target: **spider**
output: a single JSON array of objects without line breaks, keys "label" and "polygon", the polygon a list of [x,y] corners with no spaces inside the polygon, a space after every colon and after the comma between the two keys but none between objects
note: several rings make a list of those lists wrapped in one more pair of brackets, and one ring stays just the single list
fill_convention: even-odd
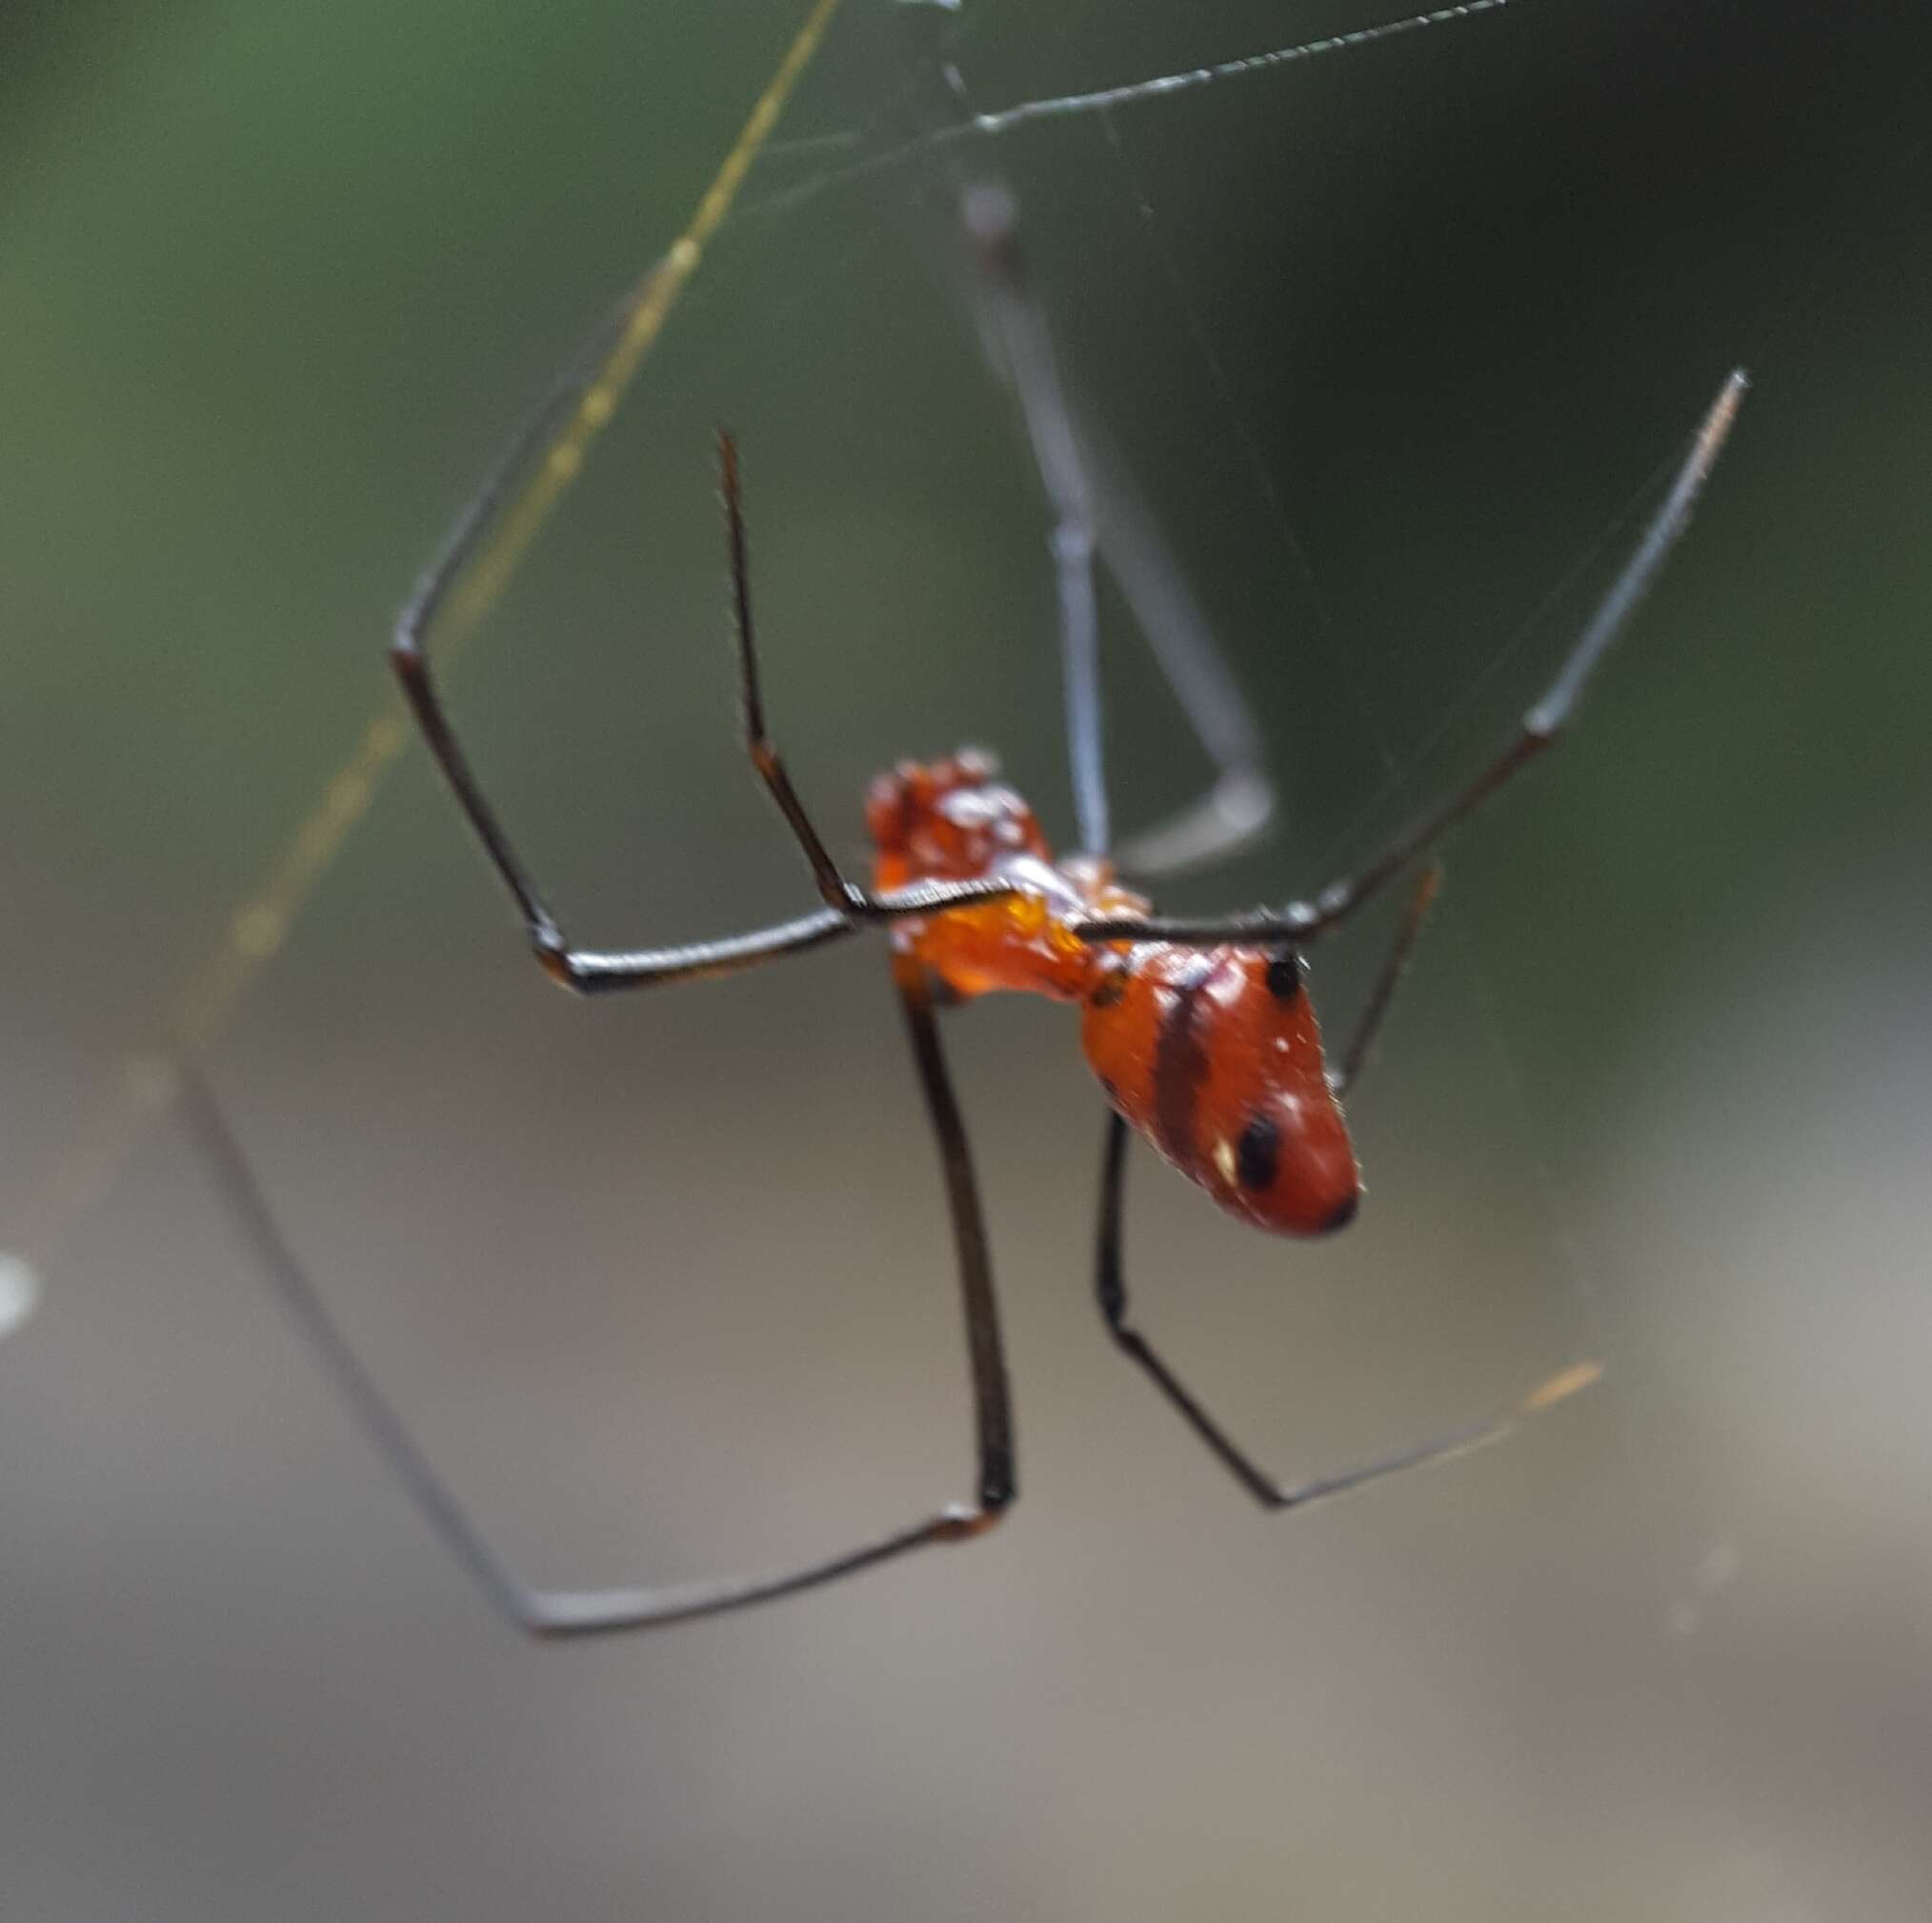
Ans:
[{"label": "spider", "polygon": [[[1326,1235],[1355,1217],[1360,1183],[1340,1100],[1358,1080],[1409,959],[1441,875],[1430,853],[1445,833],[1557,738],[1683,528],[1743,398],[1745,375],[1732,372],[1703,418],[1664,501],[1541,696],[1499,752],[1359,868],[1274,913],[1171,920],[1116,878],[1102,771],[1094,568],[1103,557],[1137,612],[1176,697],[1220,771],[1208,797],[1121,851],[1118,864],[1149,876],[1205,862],[1252,837],[1273,807],[1251,722],[1205,632],[1172,617],[1177,576],[1142,517],[1094,489],[1095,455],[1066,403],[1043,313],[1023,282],[1009,203],[987,190],[968,196],[967,226],[980,263],[981,318],[996,369],[1014,391],[1055,521],[1060,642],[1081,851],[1057,861],[1034,813],[977,749],[926,765],[903,763],[873,782],[866,813],[876,854],[869,887],[840,869],[794,786],[767,725],[754,627],[738,452],[729,434],[717,440],[745,750],[813,874],[822,905],[812,913],[754,931],[675,949],[583,949],[566,935],[515,851],[466,756],[433,676],[426,637],[515,477],[547,455],[558,412],[582,391],[571,376],[510,449],[399,618],[391,657],[425,742],[520,917],[536,962],[556,984],[586,996],[729,975],[875,930],[888,937],[892,973],[942,1171],[965,1326],[977,1465],[973,1501],[784,1572],[670,1588],[552,1592],[530,1589],[496,1555],[352,1351],[294,1252],[209,1090],[189,1072],[183,1108],[263,1268],[357,1418],[435,1532],[507,1618],[537,1637],[573,1637],[664,1626],[808,1590],[925,1546],[975,1537],[996,1524],[1016,1496],[1016,1452],[996,1298],[969,1144],[938,1034],[942,1009],[996,990],[1036,992],[1080,1007],[1084,1053],[1107,1098],[1095,1271],[1105,1328],[1244,1490],[1268,1510],[1290,1510],[1486,1442],[1596,1379],[1595,1364],[1573,1365],[1492,1419],[1349,1469],[1294,1483],[1276,1480],[1240,1449],[1129,1318],[1120,1235],[1127,1140],[1136,1133],[1238,1218],[1285,1235]],[[1331,1062],[1309,992],[1304,951],[1412,869],[1416,877],[1362,1015]]]}]

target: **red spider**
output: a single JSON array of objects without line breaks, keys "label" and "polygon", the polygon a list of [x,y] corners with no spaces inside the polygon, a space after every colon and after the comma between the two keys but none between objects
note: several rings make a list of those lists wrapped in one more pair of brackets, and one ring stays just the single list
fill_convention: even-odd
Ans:
[{"label": "red spider", "polygon": [[1140,874],[1196,862],[1252,834],[1272,805],[1246,716],[1206,635],[1173,623],[1174,575],[1141,517],[1094,491],[1095,459],[1062,396],[1043,316],[1023,290],[1004,201],[980,195],[968,208],[985,271],[988,333],[1020,407],[1054,511],[1072,755],[1084,851],[1057,863],[1032,811],[976,750],[927,766],[904,764],[873,783],[866,814],[877,852],[872,888],[846,878],[815,828],[767,731],[753,630],[737,458],[730,438],[719,438],[747,752],[812,869],[823,905],[810,915],[746,934],[671,950],[594,951],[568,941],[523,866],[464,756],[432,678],[424,639],[515,476],[549,453],[551,425],[581,389],[568,380],[489,482],[399,621],[392,657],[426,741],[517,910],[539,965],[560,985],[586,995],[724,975],[882,926],[946,1182],[966,1325],[978,1463],[975,1500],[798,1571],[678,1589],[544,1592],[529,1590],[500,1563],[346,1343],[292,1251],[208,1091],[190,1076],[186,1106],[269,1272],[373,1439],[436,1530],[513,1621],[540,1636],[610,1633],[707,1614],[817,1585],[919,1546],[975,1535],[994,1524],[1016,1493],[1008,1387],[987,1246],[965,1132],[939,1045],[936,1010],[992,991],[1024,991],[1080,1005],[1085,1053],[1109,1100],[1097,1268],[1098,1300],[1110,1332],[1248,1492],[1268,1508],[1288,1508],[1486,1441],[1595,1378],[1593,1364],[1563,1371],[1495,1419],[1333,1475],[1282,1485],[1238,1449],[1128,1319],[1119,1247],[1124,1152],[1129,1128],[1243,1221],[1288,1234],[1326,1234],[1354,1218],[1360,1189],[1339,1098],[1361,1069],[1434,893],[1439,870],[1423,865],[1363,1015],[1332,1067],[1305,982],[1303,951],[1426,854],[1441,835],[1555,738],[1681,530],[1740,406],[1745,378],[1732,373],[1703,420],[1664,503],[1548,689],[1498,756],[1358,871],[1273,914],[1177,922],[1114,879],[1100,763],[1093,569],[1097,551],[1108,561],[1220,777],[1207,800],[1121,857]]}]

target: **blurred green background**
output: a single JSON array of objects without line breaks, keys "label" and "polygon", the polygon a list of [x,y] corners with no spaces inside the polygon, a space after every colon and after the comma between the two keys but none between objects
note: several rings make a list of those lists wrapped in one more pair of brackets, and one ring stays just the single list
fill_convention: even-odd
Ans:
[{"label": "blurred green background", "polygon": [[[1453,845],[1449,898],[1355,1112],[1371,1195],[1346,1237],[1306,1250],[1246,1233],[1142,1157],[1131,1254],[1143,1318],[1241,1435],[1283,1472],[1323,1469],[1483,1411],[1580,1352],[1606,1359],[1609,1382],[1505,1447],[1291,1522],[1258,1517],[1103,1339],[1087,1297],[1097,1105],[1062,1011],[990,1002],[951,1024],[1007,1297],[1026,1499],[994,1537],[772,1610],[595,1649],[530,1649],[493,1620],[386,1480],[265,1294],[188,1145],[164,1124],[70,1238],[38,1318],[0,1351],[0,1911],[20,1919],[810,1918],[1907,1919],[1932,1908],[1928,1305],[1928,349],[1923,31],[1904,10],[1535,0],[1376,47],[855,171],[945,110],[944,63],[984,108],[1190,69],[1389,17],[1347,4],[845,6],[821,57],[629,404],[457,683],[476,756],[569,920],[587,941],[667,943],[803,910],[810,890],[735,749],[711,430],[741,435],[773,713],[804,792],[855,856],[864,779],[893,758],[990,741],[1059,834],[1067,824],[1042,511],[1016,427],[981,369],[949,230],[949,167],[1006,178],[1079,390],[1144,490],[1258,704],[1285,794],[1276,838],[1172,905],[1242,905],[1317,882],[1500,733],[1586,610],[1598,552],[1739,360],[1758,385],[1694,531],[1565,748]],[[678,230],[803,9],[211,3],[10,9],[0,28],[0,1199],[17,1211],[383,697],[387,622],[503,433],[594,316]],[[544,991],[446,797],[412,752],[211,1064],[285,1222],[371,1358],[514,1564],[555,1585],[683,1578],[815,1552],[967,1493],[967,1414],[938,1192],[877,954],[858,944],[733,983],[590,1007]],[[1202,771],[1110,605],[1114,764],[1128,823],[1182,798]],[[1374,930],[1322,956],[1317,988],[1343,1022],[1372,966]]]}]

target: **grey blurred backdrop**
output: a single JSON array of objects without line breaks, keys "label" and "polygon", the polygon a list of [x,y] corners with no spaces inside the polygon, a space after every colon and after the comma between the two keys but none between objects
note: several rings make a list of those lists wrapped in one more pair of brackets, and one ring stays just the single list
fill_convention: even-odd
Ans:
[{"label": "grey blurred backdrop", "polygon": [[[1424,793],[1481,753],[1551,666],[1600,571],[1531,618],[1635,506],[1735,360],[1758,386],[1694,532],[1565,749],[1453,844],[1449,897],[1356,1112],[1371,1193],[1350,1234],[1308,1250],[1242,1232],[1146,1158],[1136,1165],[1131,1255],[1146,1319],[1243,1437],[1282,1471],[1321,1469],[1481,1411],[1580,1352],[1610,1379],[1505,1447],[1289,1522],[1258,1515],[1103,1341],[1088,1295],[1098,1102],[1061,1011],[996,1001],[951,1024],[1008,1303],[1026,1499],[996,1534],[773,1610],[589,1649],[528,1648],[492,1618],[385,1478],[275,1311],[179,1132],[164,1121],[69,1239],[38,1318],[0,1351],[0,1914],[15,1919],[814,1918],[1908,1919],[1932,1908],[1927,1178],[1928,272],[1920,92],[1928,35],[1873,9],[1525,0],[1459,25],[950,151],[1012,182],[1064,349],[1253,690],[1285,793],[1278,834],[1176,906],[1241,905],[1317,881]],[[800,5],[180,4],[10,8],[0,29],[1,1199],[15,1210],[383,698],[386,622],[500,437],[593,317],[674,233],[802,13]],[[545,990],[444,793],[412,752],[210,1064],[288,1227],[381,1374],[517,1567],[553,1584],[674,1578],[783,1562],[967,1493],[967,1415],[939,1196],[876,951],[858,945],[732,983],[589,1007]],[[1065,831],[1044,523],[1017,433],[977,362],[935,159],[850,172],[937,112],[942,57],[983,107],[1117,84],[1389,18],[1367,4],[916,8],[853,0],[638,389],[456,684],[477,756],[568,917],[591,940],[670,942],[802,909],[810,891],[735,749],[710,431],[740,432],[775,720],[837,847],[858,853],[863,781],[888,760],[983,739]],[[1129,821],[1178,800],[1201,772],[1110,603],[1115,762]],[[1361,993],[1374,931],[1319,958],[1332,1021]]]}]

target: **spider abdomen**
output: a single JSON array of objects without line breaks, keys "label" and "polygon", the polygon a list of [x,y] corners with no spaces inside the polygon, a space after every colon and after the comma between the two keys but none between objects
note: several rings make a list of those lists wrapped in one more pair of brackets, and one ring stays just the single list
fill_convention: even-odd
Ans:
[{"label": "spider abdomen", "polygon": [[1243,1220],[1282,1233],[1316,1234],[1333,1232],[1353,1218],[1359,1196],[1359,1175],[1345,1123],[1327,1078],[1318,1024],[1294,956],[1237,948],[1199,950],[1148,942],[1124,952],[1083,999],[1083,1045],[1087,1059],[1121,1115],[1173,1165]]}]

